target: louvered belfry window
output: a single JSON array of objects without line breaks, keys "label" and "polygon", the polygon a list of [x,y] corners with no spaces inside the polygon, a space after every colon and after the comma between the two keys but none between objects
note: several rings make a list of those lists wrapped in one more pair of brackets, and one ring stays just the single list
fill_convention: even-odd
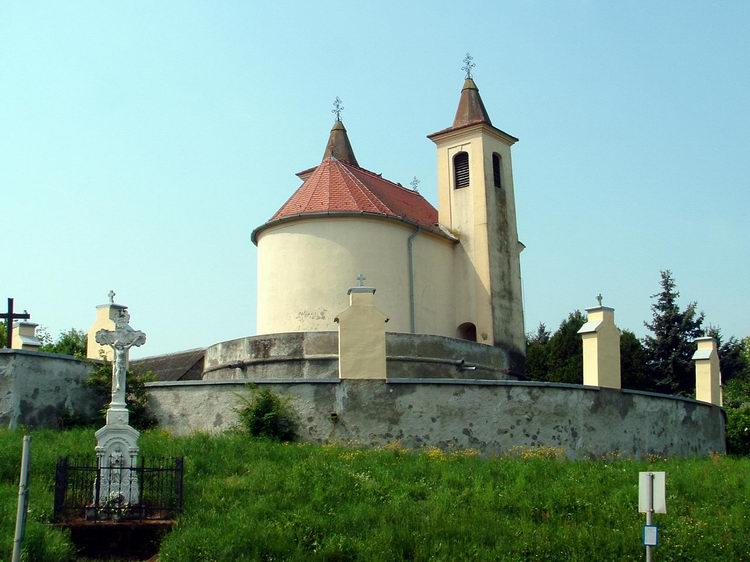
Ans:
[{"label": "louvered belfry window", "polygon": [[470,177],[469,170],[469,155],[465,152],[460,152],[453,158],[454,168],[454,184],[456,189],[467,187],[469,186]]},{"label": "louvered belfry window", "polygon": [[501,167],[501,157],[497,153],[493,153],[492,157],[494,186],[498,188],[502,188]]}]

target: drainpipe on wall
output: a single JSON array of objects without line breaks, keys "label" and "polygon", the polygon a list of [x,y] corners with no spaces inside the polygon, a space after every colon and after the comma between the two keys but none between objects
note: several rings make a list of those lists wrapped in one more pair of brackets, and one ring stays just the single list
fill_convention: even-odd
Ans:
[{"label": "drainpipe on wall", "polygon": [[422,229],[418,225],[415,232],[408,237],[407,242],[408,264],[409,297],[410,315],[410,333],[416,333],[415,307],[414,286],[413,246],[413,241]]}]

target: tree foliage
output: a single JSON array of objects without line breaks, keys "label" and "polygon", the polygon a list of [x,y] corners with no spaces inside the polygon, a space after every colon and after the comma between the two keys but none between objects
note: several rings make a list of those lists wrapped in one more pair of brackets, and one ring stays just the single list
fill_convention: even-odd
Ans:
[{"label": "tree foliage", "polygon": [[527,348],[527,355],[526,372],[529,379],[553,382],[582,383],[582,341],[577,332],[585,322],[585,318],[581,312],[577,310],[569,314],[552,336],[541,323],[535,335],[529,337]]},{"label": "tree foliage", "polygon": [[[59,420],[61,427],[68,428],[86,426],[98,426],[103,424],[106,411],[111,400],[112,380],[112,363],[106,360],[91,362],[92,369],[84,385],[93,391],[95,406],[95,415],[89,416],[69,412]],[[141,373],[126,372],[126,400],[129,413],[129,424],[140,431],[156,427],[158,421],[149,409],[145,383],[155,379],[154,374],[149,371]]]},{"label": "tree foliage", "polygon": [[692,302],[682,311],[676,302],[680,294],[676,289],[676,284],[669,269],[661,272],[661,291],[651,297],[657,300],[652,304],[652,321],[643,323],[652,332],[644,338],[644,347],[646,354],[646,374],[656,391],[672,394],[690,395],[694,392],[695,382],[694,367],[691,359],[695,349],[694,340],[703,335],[703,313],[696,312],[696,303]]},{"label": "tree foliage", "polygon": [[60,333],[57,339],[53,343],[46,330],[41,328],[39,338],[42,344],[39,351],[68,355],[82,359],[86,358],[87,352],[87,336],[86,332],[72,328]]}]

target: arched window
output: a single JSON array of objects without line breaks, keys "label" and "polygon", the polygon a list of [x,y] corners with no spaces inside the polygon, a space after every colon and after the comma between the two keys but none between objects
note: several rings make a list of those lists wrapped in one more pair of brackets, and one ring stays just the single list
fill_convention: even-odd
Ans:
[{"label": "arched window", "polygon": [[469,157],[467,152],[459,152],[453,157],[454,171],[454,187],[457,189],[467,187],[469,186],[469,181],[470,177],[469,172]]},{"label": "arched window", "polygon": [[497,188],[502,188],[502,175],[501,158],[499,154],[493,152],[492,156],[493,176],[494,186]]},{"label": "arched window", "polygon": [[457,335],[459,339],[467,340],[472,341],[477,341],[477,335],[475,323],[467,322],[458,326],[457,331]]}]

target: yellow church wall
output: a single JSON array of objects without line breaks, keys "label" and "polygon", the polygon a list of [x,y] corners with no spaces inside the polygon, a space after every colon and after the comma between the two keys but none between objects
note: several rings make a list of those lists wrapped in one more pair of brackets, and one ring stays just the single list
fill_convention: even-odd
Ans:
[{"label": "yellow church wall", "polygon": [[[463,251],[457,251],[455,257],[455,269],[460,282],[455,285],[456,323],[471,322],[476,325],[478,342],[490,344],[497,343],[508,345],[522,352],[525,348],[519,255],[510,149],[513,139],[482,125],[447,132],[433,139],[437,145],[437,168],[440,222],[459,238]],[[453,157],[462,150],[469,154],[470,182],[468,187],[456,189],[454,184]],[[493,152],[501,156],[502,189],[494,187],[492,161]]]},{"label": "yellow church wall", "polygon": [[[375,304],[389,319],[388,332],[410,332],[410,320],[407,241],[416,228],[399,222],[361,217],[334,217],[295,220],[270,227],[258,234],[258,287],[257,334],[289,332],[337,330],[334,317],[349,306],[347,290],[357,284],[357,275],[365,274],[365,285],[376,288]],[[421,231],[413,241],[416,333],[455,336],[453,305],[453,242]]]}]

